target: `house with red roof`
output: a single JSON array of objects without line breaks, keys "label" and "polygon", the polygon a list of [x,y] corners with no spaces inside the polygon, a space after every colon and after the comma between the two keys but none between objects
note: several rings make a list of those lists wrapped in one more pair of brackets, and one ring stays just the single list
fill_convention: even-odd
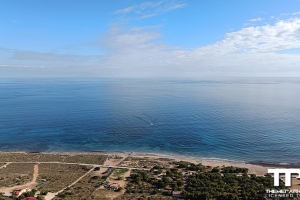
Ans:
[{"label": "house with red roof", "polygon": [[12,196],[17,197],[18,197],[22,194],[30,191],[30,189],[28,188],[19,188],[21,189],[16,189],[12,191]]},{"label": "house with red roof", "polygon": [[119,184],[117,183],[113,183],[109,185],[109,189],[112,190],[117,190],[119,188]]},{"label": "house with red roof", "polygon": [[38,200],[34,197],[27,197],[22,200]]}]

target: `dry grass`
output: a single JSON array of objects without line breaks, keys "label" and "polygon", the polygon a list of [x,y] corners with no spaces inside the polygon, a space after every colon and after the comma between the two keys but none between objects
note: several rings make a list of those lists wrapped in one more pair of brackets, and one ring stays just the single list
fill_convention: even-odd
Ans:
[{"label": "dry grass", "polygon": [[17,163],[13,163],[8,165],[6,166],[8,167],[0,169],[0,187],[10,187],[23,184],[31,181],[33,177],[33,174],[34,164],[25,164]]},{"label": "dry grass", "polygon": [[101,189],[97,190],[94,194],[94,196],[93,196],[95,200],[107,200],[114,199],[119,195],[118,192],[113,191],[105,189]]},{"label": "dry grass", "polygon": [[[108,190],[103,188],[103,186],[100,187],[101,183],[106,179],[101,179],[101,175],[97,175],[94,171],[93,173],[89,174],[67,190],[64,191],[53,199],[54,200],[70,199],[75,200],[96,200],[109,199],[113,199],[123,194],[123,192],[117,192]],[[123,175],[127,173],[130,171],[126,170],[122,170],[118,171],[117,169],[117,174],[120,176],[125,176]],[[110,180],[110,178],[107,179],[111,182],[126,182],[123,180],[118,181],[112,180]],[[123,188],[124,184],[119,183]],[[98,189],[101,188],[103,189]]]},{"label": "dry grass", "polygon": [[5,153],[1,152],[0,155],[0,162],[52,162],[54,161],[59,162],[63,162],[66,156],[57,154],[48,154],[30,153]]},{"label": "dry grass", "polygon": [[133,157],[129,156],[122,162],[120,166],[130,167],[145,168],[152,168],[157,165],[163,167],[168,168],[171,166],[170,163],[170,159],[153,158],[145,157]]},{"label": "dry grass", "polygon": [[78,163],[93,164],[97,164],[102,165],[105,161],[107,158],[107,156],[105,155],[96,155],[98,154],[93,155],[89,155],[81,154],[83,155],[78,154],[76,155],[69,155],[65,160],[65,162],[74,163]]},{"label": "dry grass", "polygon": [[88,175],[82,179],[77,183],[71,187],[65,190],[53,199],[54,200],[68,199],[77,200],[90,200],[94,199],[94,198],[93,194],[100,185],[103,180],[100,177],[89,174],[90,175]]},{"label": "dry grass", "polygon": [[115,200],[130,200],[134,199],[139,200],[172,200],[175,199],[169,196],[164,196],[152,195],[140,193],[135,194],[131,194],[125,193],[125,194],[114,199]]},{"label": "dry grass", "polygon": [[109,155],[108,158],[111,159],[123,159],[124,156],[122,155],[123,156],[114,154],[113,155]]},{"label": "dry grass", "polygon": [[123,177],[125,173],[129,171],[128,169],[115,169],[112,175],[111,176],[115,178],[122,177]]},{"label": "dry grass", "polygon": [[40,164],[39,167],[39,175],[37,179],[38,184],[37,187],[40,191],[45,191],[56,192],[66,187],[75,181],[89,170],[91,167],[82,166],[74,164],[75,165],[57,164]]},{"label": "dry grass", "polygon": [[52,154],[32,153],[9,153],[1,152],[0,155],[0,162],[63,162],[76,163],[97,164],[103,164],[107,157],[107,155],[89,154]]}]

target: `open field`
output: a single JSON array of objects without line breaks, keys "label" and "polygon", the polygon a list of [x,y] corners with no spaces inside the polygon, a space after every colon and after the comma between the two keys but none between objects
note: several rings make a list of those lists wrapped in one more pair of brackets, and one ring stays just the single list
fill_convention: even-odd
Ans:
[{"label": "open field", "polygon": [[39,175],[37,179],[38,185],[37,184],[37,189],[41,191],[56,192],[61,190],[61,189],[66,187],[76,180],[81,176],[91,169],[91,167],[76,165],[52,164],[48,163],[50,164],[41,163],[40,165],[39,163]]},{"label": "open field", "polygon": [[107,158],[107,155],[102,155],[94,154],[96,155],[86,154],[80,154],[76,155],[73,154],[69,155],[68,155],[64,161],[64,162],[71,163],[81,163],[90,164],[94,164],[103,165]]},{"label": "open field", "polygon": [[160,165],[165,167],[169,167],[171,166],[170,162],[175,160],[171,159],[170,159],[155,157],[142,156],[138,157],[132,156],[128,156],[124,161],[120,163],[120,166],[129,167],[146,168],[151,168],[157,165]]},{"label": "open field", "polygon": [[0,162],[56,162],[75,163],[96,164],[100,165],[104,163],[107,157],[107,155],[94,154],[52,154],[32,153],[19,152],[17,153],[5,152],[1,152],[0,155]]},{"label": "open field", "polygon": [[10,187],[14,186],[21,185],[32,180],[33,176],[34,166],[34,164],[33,164],[12,163],[1,169],[0,170],[0,188],[3,187]]},{"label": "open field", "polygon": [[117,198],[120,195],[117,192],[109,190],[104,189],[100,189],[96,191],[95,191],[93,196],[95,200],[108,200]]},{"label": "open field", "polygon": [[126,169],[116,169],[112,175],[111,176],[116,178],[121,177],[127,172],[130,170]]},{"label": "open field", "polygon": [[75,184],[72,186],[66,189],[62,192],[57,195],[53,200],[60,200],[65,199],[80,200],[84,199],[86,200],[90,200],[94,199],[93,197],[93,193],[99,188],[102,181],[105,181],[99,176],[97,176],[92,173],[90,173]]}]

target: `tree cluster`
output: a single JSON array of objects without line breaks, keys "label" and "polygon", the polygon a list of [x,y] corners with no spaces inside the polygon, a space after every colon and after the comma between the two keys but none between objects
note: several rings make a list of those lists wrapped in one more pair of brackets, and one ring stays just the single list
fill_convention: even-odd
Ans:
[{"label": "tree cluster", "polygon": [[[235,200],[242,199],[264,199],[265,194],[265,190],[269,188],[274,188],[273,183],[273,178],[268,173],[264,176],[260,176],[250,175],[247,174],[248,169],[240,168],[226,167],[221,170],[223,174],[219,173],[214,167],[210,172],[199,173],[194,175],[189,176],[188,182],[183,192],[184,197],[190,199],[217,199],[227,200],[231,199]],[[278,188],[279,189],[285,188],[284,184],[281,182]],[[238,176],[236,173],[240,173],[243,172],[243,174]]]}]

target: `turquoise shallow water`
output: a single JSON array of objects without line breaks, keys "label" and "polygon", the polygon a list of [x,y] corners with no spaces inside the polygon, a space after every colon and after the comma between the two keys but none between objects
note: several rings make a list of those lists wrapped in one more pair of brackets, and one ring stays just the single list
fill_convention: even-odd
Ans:
[{"label": "turquoise shallow water", "polygon": [[6,79],[0,80],[0,151],[78,152],[89,152],[96,151],[115,152],[120,151],[171,154],[204,158],[214,158],[253,162],[282,163],[300,164],[300,79],[292,78],[246,78],[242,79],[185,80],[173,79],[85,79]]}]

